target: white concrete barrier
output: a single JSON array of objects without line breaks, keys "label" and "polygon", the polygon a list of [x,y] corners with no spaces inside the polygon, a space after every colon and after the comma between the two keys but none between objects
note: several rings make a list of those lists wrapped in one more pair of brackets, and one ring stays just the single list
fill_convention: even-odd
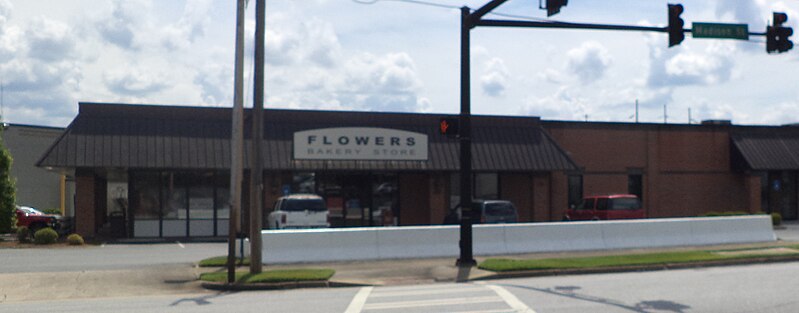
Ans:
[{"label": "white concrete barrier", "polygon": [[[483,256],[543,252],[574,251],[703,245],[737,243],[767,242],[776,240],[771,223],[771,218],[767,215],[750,216],[630,220],[552,223],[534,223],[475,225],[473,229],[474,254]],[[459,226],[416,226],[412,227],[376,227],[300,230],[267,230],[262,232],[264,263],[286,263],[445,257],[459,257]]]}]

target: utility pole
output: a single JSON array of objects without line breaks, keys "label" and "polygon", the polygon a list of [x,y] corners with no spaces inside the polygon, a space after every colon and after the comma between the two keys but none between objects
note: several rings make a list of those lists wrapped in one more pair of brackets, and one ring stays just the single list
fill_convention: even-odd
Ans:
[{"label": "utility pole", "polygon": [[250,209],[250,240],[251,244],[250,259],[250,273],[255,274],[262,272],[262,239],[261,234],[263,210],[263,170],[262,155],[264,88],[265,20],[265,0],[256,0],[255,58],[254,88],[252,140],[252,157],[250,193],[251,204]]},{"label": "utility pole", "polygon": [[240,215],[242,186],[243,138],[243,64],[244,41],[245,0],[237,0],[236,38],[234,80],[234,105],[232,111],[231,152],[230,195],[229,225],[228,244],[228,257],[227,261],[228,271],[228,283],[232,285],[235,281],[236,260],[235,259],[236,238],[240,228]]},{"label": "utility pole", "polygon": [[639,104],[638,99],[636,99],[635,104],[635,123],[638,123],[639,121]]}]

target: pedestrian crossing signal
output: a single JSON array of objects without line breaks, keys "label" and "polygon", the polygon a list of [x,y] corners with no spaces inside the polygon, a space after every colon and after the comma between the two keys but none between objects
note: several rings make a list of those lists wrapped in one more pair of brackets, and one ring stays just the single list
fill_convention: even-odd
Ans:
[{"label": "pedestrian crossing signal", "polygon": [[439,124],[439,130],[442,135],[451,136],[457,136],[459,131],[459,122],[457,118],[441,118]]}]

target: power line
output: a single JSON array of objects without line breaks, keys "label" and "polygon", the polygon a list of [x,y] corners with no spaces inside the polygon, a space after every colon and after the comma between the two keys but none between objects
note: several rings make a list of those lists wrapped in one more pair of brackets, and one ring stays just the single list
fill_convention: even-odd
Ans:
[{"label": "power line", "polygon": [[[422,5],[426,6],[442,8],[459,10],[461,7],[454,5],[450,5],[431,2],[427,1],[417,0],[351,0],[354,2],[360,4],[368,5],[372,5],[377,3],[381,1],[387,1],[402,2],[412,4]],[[491,12],[487,15],[493,15],[524,20],[537,21],[552,21],[545,19],[532,17],[505,13],[499,12]]]}]

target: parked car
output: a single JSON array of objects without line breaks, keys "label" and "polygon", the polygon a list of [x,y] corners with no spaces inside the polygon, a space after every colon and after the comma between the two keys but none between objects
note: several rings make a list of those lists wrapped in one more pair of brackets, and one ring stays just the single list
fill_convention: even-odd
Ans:
[{"label": "parked car", "polygon": [[321,228],[330,227],[329,215],[329,211],[322,197],[311,194],[296,194],[279,198],[275,203],[274,207],[274,211],[269,214],[267,227],[274,229],[299,228]]},{"label": "parked car", "polygon": [[57,231],[61,230],[61,216],[53,214],[46,214],[34,208],[26,206],[16,206],[15,212],[17,220],[16,227],[27,227],[33,233],[42,228],[49,227]]},{"label": "parked car", "polygon": [[[516,208],[511,201],[503,200],[475,200],[473,208],[475,209],[475,213],[472,217],[472,221],[474,224],[481,223],[485,224],[506,223],[514,223],[518,221],[518,213]],[[458,224],[460,221],[461,211],[459,207],[450,212],[445,218],[444,224]]]},{"label": "parked car", "polygon": [[610,195],[601,195],[585,197],[580,204],[569,208],[563,218],[564,221],[579,220],[600,220],[623,219],[640,219],[645,218],[645,211],[642,207],[640,199],[637,196],[629,194],[612,194]]}]

